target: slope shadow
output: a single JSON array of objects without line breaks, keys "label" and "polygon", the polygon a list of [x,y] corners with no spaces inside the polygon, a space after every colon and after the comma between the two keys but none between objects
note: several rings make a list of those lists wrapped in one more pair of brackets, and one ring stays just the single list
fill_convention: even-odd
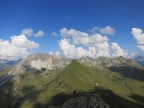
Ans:
[{"label": "slope shadow", "polygon": [[133,94],[129,96],[131,98],[143,104],[144,106],[144,96],[142,96],[135,94]]},{"label": "slope shadow", "polygon": [[[20,96],[13,97],[10,90],[9,93],[7,93],[6,89],[9,90],[13,87],[13,85],[10,81],[8,84],[10,85],[8,89],[7,86],[2,89],[1,87],[0,90],[0,97],[1,95],[0,102],[0,106],[3,108],[19,108],[24,101],[28,101],[34,103],[33,107],[31,108],[49,108],[49,106],[58,106],[57,108],[61,106],[68,100],[72,98],[76,99],[74,98],[78,97],[88,95],[88,96],[95,93],[99,94],[104,101],[105,102],[109,105],[110,105],[110,108],[144,108],[144,104],[140,104],[143,103],[144,103],[144,97],[139,95],[133,94],[130,96],[129,97],[136,100],[136,101],[140,103],[129,101],[117,95],[110,90],[102,88],[94,88],[92,89],[88,92],[78,91],[74,92],[74,91],[70,94],[68,94],[60,93],[51,98],[51,101],[44,104],[40,102],[36,102],[36,101],[39,97],[40,93],[44,90],[38,91],[37,92],[33,86],[24,87],[23,92],[24,92],[27,94],[23,97],[18,97]],[[28,91],[30,92],[27,92]]]},{"label": "slope shadow", "polygon": [[19,96],[16,100],[13,106],[13,108],[19,108],[22,104],[24,101],[29,101],[31,104],[31,102],[35,102],[38,98],[40,93],[41,93],[41,91],[37,91],[34,86],[26,86],[22,88],[22,90],[25,95],[22,97]]},{"label": "slope shadow", "polygon": [[5,83],[5,84],[0,87],[0,107],[3,108],[12,108],[14,103],[15,103],[15,98],[16,100],[17,96],[14,96],[10,93],[12,93],[13,83],[11,80]]},{"label": "slope shadow", "polygon": [[112,71],[120,74],[124,77],[125,77],[136,80],[143,81],[144,81],[144,70],[142,69],[137,68],[137,67],[130,66],[126,65],[128,66],[113,66],[108,68]]},{"label": "slope shadow", "polygon": [[72,95],[67,95],[63,93],[60,93],[58,94],[53,97],[52,98],[50,103],[43,104],[39,102],[35,103],[33,107],[34,108],[48,108],[50,106],[60,106],[69,99],[73,97]]},{"label": "slope shadow", "polygon": [[[92,90],[91,90],[88,92],[81,92],[74,94],[66,94],[62,93],[58,94],[53,97],[52,96],[51,102],[45,104],[38,102],[33,105],[33,108],[49,108],[49,106],[58,106],[54,108],[61,108],[62,105],[68,100],[72,98],[74,98],[86,95],[90,95],[96,93],[100,95],[100,96],[104,101],[105,102],[109,105],[110,105],[110,108],[144,108],[144,105],[134,102],[127,100],[117,95],[110,90],[102,88],[96,88]],[[138,101],[140,100],[135,100]]]},{"label": "slope shadow", "polygon": [[[133,102],[119,96],[110,90],[101,88],[96,88],[98,89],[93,92],[97,92],[99,95],[100,93],[100,95],[104,101],[110,105],[111,107],[112,108],[144,108],[144,105],[140,104],[136,102]],[[138,101],[137,99],[136,101]]]}]

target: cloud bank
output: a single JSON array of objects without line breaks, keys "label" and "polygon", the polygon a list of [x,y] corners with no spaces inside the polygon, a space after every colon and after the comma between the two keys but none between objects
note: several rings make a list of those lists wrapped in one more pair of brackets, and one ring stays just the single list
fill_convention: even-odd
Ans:
[{"label": "cloud bank", "polygon": [[6,40],[4,40],[0,39],[0,59],[12,60],[16,60],[20,58],[22,58],[29,54],[31,50],[39,47],[39,44],[33,41],[29,40],[26,36],[27,35],[20,35],[16,36],[12,36],[10,39],[10,41]]},{"label": "cloud bank", "polygon": [[79,58],[88,56],[93,58],[102,56],[105,57],[115,57],[119,56],[128,57],[128,56],[127,52],[120,47],[117,43],[109,43],[109,39],[107,37],[97,33],[92,35],[90,35],[87,33],[79,31],[75,29],[71,29],[63,28],[60,31],[60,36],[61,34],[62,38],[59,42],[59,46],[64,56],[68,58]]},{"label": "cloud bank", "polygon": [[132,28],[132,32],[131,32],[134,38],[137,42],[137,47],[143,51],[144,51],[144,34],[142,30],[138,28]]}]

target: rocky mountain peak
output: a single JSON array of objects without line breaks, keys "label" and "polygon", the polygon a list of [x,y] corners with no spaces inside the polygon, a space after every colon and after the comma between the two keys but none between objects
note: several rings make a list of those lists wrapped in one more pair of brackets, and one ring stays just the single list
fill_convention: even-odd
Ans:
[{"label": "rocky mountain peak", "polygon": [[[23,72],[28,70],[29,71],[37,71],[37,70],[41,71],[42,69],[47,70],[52,70],[60,68],[64,68],[65,67],[71,63],[72,59],[62,58],[63,57],[47,54],[34,54],[30,55],[23,60],[13,69],[15,73]],[[121,66],[127,65],[134,66],[139,66],[136,62],[131,59],[127,59],[122,57],[111,58],[103,57],[98,57],[94,59],[90,57],[83,57],[79,59],[76,60],[82,64],[92,67],[104,67]]]},{"label": "rocky mountain peak", "polygon": [[25,71],[29,70],[28,71],[32,70],[33,71],[37,71],[37,70],[41,71],[41,69],[49,70],[53,70],[58,68],[62,68],[68,65],[69,63],[70,65],[71,60],[69,59],[62,58],[59,56],[52,55],[48,54],[34,54],[30,55],[23,60],[18,64],[17,65],[14,70],[15,72],[16,73]]},{"label": "rocky mountain peak", "polygon": [[86,65],[96,67],[105,67],[118,66],[127,64],[128,65],[137,65],[135,66],[139,65],[134,61],[131,59],[127,59],[121,56],[120,57],[112,58],[102,57],[98,57],[94,59],[90,58],[83,58],[79,59],[79,62]]}]

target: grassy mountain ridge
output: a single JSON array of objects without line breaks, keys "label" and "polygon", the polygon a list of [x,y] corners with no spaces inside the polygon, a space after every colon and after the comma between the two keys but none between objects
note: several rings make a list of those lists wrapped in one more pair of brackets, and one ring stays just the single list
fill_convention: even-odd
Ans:
[{"label": "grassy mountain ridge", "polygon": [[[73,60],[70,64],[63,69],[61,70],[55,70],[47,72],[44,72],[32,73],[28,71],[18,75],[13,79],[10,81],[14,83],[12,87],[12,91],[7,91],[9,92],[7,93],[12,92],[15,99],[13,103],[13,105],[19,106],[21,108],[34,108],[37,104],[38,102],[41,107],[47,107],[50,105],[60,105],[66,101],[67,100],[74,96],[72,95],[75,90],[81,93],[81,92],[88,93],[91,91],[93,91],[97,92],[98,89],[98,93],[101,94],[102,96],[108,104],[110,104],[111,108],[120,108],[119,105],[122,100],[126,100],[132,102],[127,106],[126,104],[122,105],[128,108],[128,106],[132,103],[136,103],[133,105],[141,104],[139,105],[144,105],[144,101],[140,101],[135,97],[140,97],[143,99],[144,95],[144,91],[143,93],[144,87],[144,82],[136,80],[122,76],[119,72],[114,72],[110,70],[107,68],[89,67],[80,63],[76,60]],[[108,97],[110,98],[109,100],[114,101],[117,99],[121,99],[113,105],[112,106],[112,102],[108,101]],[[107,90],[108,90],[112,92],[107,92]],[[1,94],[1,97],[5,96]],[[116,96],[121,98],[115,98]],[[54,97],[58,97],[55,100]],[[4,84],[3,88],[6,86]],[[0,88],[1,91],[3,89],[1,88]],[[106,90],[102,90],[104,89],[108,89]],[[57,94],[62,94],[60,95]]]}]

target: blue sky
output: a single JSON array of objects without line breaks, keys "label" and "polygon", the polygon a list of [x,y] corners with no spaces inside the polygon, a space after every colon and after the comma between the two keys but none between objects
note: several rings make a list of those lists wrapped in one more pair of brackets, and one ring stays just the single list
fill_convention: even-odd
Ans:
[{"label": "blue sky", "polygon": [[[63,49],[61,52],[58,41],[65,38],[59,34],[62,28],[67,28],[67,30],[73,29],[90,34],[90,30],[94,27],[104,28],[108,26],[112,27],[115,31],[114,35],[109,35],[111,36],[106,35],[109,40],[109,43],[116,42],[121,48],[129,53],[135,52],[140,55],[144,55],[142,50],[137,47],[138,40],[134,39],[133,35],[131,33],[133,28],[138,28],[144,31],[144,1],[142,0],[85,0],[1,0],[0,3],[0,39],[12,41],[9,38],[14,35],[20,35],[22,30],[26,28],[32,28],[34,33],[38,32],[40,30],[44,32],[44,36],[40,38],[35,38],[34,36],[26,37],[30,40],[35,42],[39,44],[39,48],[35,49],[34,51],[45,53],[52,52],[60,51],[60,53],[63,53]],[[51,36],[52,31],[53,32],[57,33],[57,36]],[[104,36],[104,34],[101,35]]]}]

